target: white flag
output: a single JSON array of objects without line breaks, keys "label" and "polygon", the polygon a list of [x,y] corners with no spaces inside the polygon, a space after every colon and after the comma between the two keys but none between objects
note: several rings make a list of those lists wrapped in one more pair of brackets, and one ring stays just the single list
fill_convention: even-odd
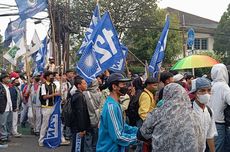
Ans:
[{"label": "white flag", "polygon": [[32,55],[34,53],[39,50],[42,44],[40,40],[36,31],[35,32],[31,41],[31,43],[29,47],[29,54],[27,55]]},{"label": "white flag", "polygon": [[19,42],[18,40],[18,43],[11,48],[3,57],[15,66],[16,66],[17,61],[17,57],[18,58],[26,53],[25,42],[23,37]]}]

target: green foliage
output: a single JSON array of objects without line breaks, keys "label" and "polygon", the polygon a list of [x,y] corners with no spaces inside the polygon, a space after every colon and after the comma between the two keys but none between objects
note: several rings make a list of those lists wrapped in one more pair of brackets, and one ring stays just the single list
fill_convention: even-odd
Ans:
[{"label": "green foliage", "polygon": [[230,29],[230,3],[226,12],[224,12],[224,14],[222,16],[216,31],[214,38],[214,50],[223,53],[221,54],[226,54],[226,52],[228,56],[226,56],[223,60],[225,64],[230,64],[230,35],[229,37]]},{"label": "green foliage", "polygon": [[134,74],[144,73],[145,71],[145,67],[143,66],[131,66],[130,65],[129,70]]},{"label": "green foliage", "polygon": [[[156,14],[153,17],[149,12],[149,19],[147,20],[152,20],[153,23],[158,25],[149,25],[149,27],[145,29],[129,29],[125,32],[124,41],[125,43],[131,51],[143,61],[147,60],[149,63],[155,50],[156,46],[161,34],[165,21],[166,12],[163,10],[159,10],[159,9],[152,13]],[[173,30],[169,30],[166,49],[165,51],[165,55],[164,64],[169,64],[173,63],[176,59],[177,55],[181,53],[182,45],[182,38],[180,32]],[[174,29],[179,27],[179,21],[176,16],[171,15],[170,18],[170,29]],[[150,27],[152,26],[153,28]]]},{"label": "green foliage", "polygon": [[[114,24],[119,36],[124,44],[141,60],[143,61],[147,60],[149,64],[165,23],[165,18],[166,14],[165,10],[158,9],[157,0],[115,0],[99,0],[100,6],[101,15],[103,15],[104,11],[109,11]],[[96,4],[96,1],[88,0],[81,0],[77,1],[72,1],[71,6],[70,16],[71,36],[70,42],[73,49],[72,50],[73,52],[77,50],[81,44],[86,29],[89,25],[91,20],[92,14]],[[169,32],[166,51],[165,56],[164,64],[170,64],[175,61],[176,55],[180,54],[182,47],[182,43],[181,32],[174,30],[170,30]],[[179,25],[179,21],[177,17],[170,15],[170,29],[178,29]]]}]

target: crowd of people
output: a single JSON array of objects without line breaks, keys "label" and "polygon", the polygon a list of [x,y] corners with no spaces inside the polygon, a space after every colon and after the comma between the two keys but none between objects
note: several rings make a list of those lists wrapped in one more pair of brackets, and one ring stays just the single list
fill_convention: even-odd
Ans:
[{"label": "crowd of people", "polygon": [[6,147],[11,137],[23,137],[17,128],[19,123],[23,127],[29,126],[32,134],[39,137],[38,142],[38,146],[43,146],[44,137],[47,131],[48,123],[51,114],[55,103],[55,97],[59,96],[63,97],[61,103],[63,108],[69,101],[71,105],[71,122],[67,125],[66,118],[62,114],[62,122],[61,145],[69,145],[72,140],[72,152],[76,152],[80,151],[85,152],[130,152],[134,151],[139,152],[230,152],[230,94],[228,70],[224,64],[218,64],[213,66],[210,76],[196,77],[188,73],[183,74],[176,71],[165,71],[160,73],[159,80],[151,77],[145,78],[140,75],[128,75],[128,77],[121,73],[111,73],[107,71],[99,76],[89,84],[73,70],[68,70],[63,73],[54,72],[53,70],[48,70],[41,74],[36,72],[29,78],[19,71],[9,72],[11,73],[2,72],[0,76],[0,147]]}]

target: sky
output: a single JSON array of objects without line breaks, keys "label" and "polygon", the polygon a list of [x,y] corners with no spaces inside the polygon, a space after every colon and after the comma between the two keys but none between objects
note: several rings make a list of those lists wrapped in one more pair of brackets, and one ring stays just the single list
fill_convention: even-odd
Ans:
[{"label": "sky", "polygon": [[[219,21],[222,15],[227,9],[228,5],[230,2],[229,0],[159,0],[158,4],[160,8],[172,7],[173,8],[189,13],[196,15],[216,21]],[[39,36],[41,40],[46,36],[48,28],[49,28],[49,21],[43,21],[42,24],[37,24],[35,25],[33,20],[29,19],[27,22],[27,43],[29,44],[32,38],[33,34],[35,30],[36,29]],[[16,19],[18,17],[0,17],[0,34],[3,35],[9,21],[12,20],[12,21]],[[0,4],[5,4],[16,5],[15,0],[0,0]],[[17,10],[9,11],[11,12],[7,11],[0,9],[0,14],[11,13],[17,12]],[[48,15],[45,13],[40,13],[35,16],[37,17],[43,17]]]}]

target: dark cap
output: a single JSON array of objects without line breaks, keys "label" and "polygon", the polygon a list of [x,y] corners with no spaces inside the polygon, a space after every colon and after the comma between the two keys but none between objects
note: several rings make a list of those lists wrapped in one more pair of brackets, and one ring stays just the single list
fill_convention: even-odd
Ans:
[{"label": "dark cap", "polygon": [[149,84],[153,84],[158,83],[157,79],[152,77],[150,77],[146,79],[145,83],[146,85]]},{"label": "dark cap", "polygon": [[192,81],[192,88],[190,92],[191,93],[193,93],[200,89],[205,88],[210,88],[211,87],[211,83],[210,80],[206,79],[208,78],[201,77],[193,80]]},{"label": "dark cap", "polygon": [[128,78],[126,78],[120,73],[114,73],[109,76],[107,81],[108,85],[110,85],[114,82],[128,82],[132,80]]},{"label": "dark cap", "polygon": [[10,76],[6,73],[2,73],[0,76],[0,80],[2,83],[2,79],[7,78],[5,77],[9,77]]}]

